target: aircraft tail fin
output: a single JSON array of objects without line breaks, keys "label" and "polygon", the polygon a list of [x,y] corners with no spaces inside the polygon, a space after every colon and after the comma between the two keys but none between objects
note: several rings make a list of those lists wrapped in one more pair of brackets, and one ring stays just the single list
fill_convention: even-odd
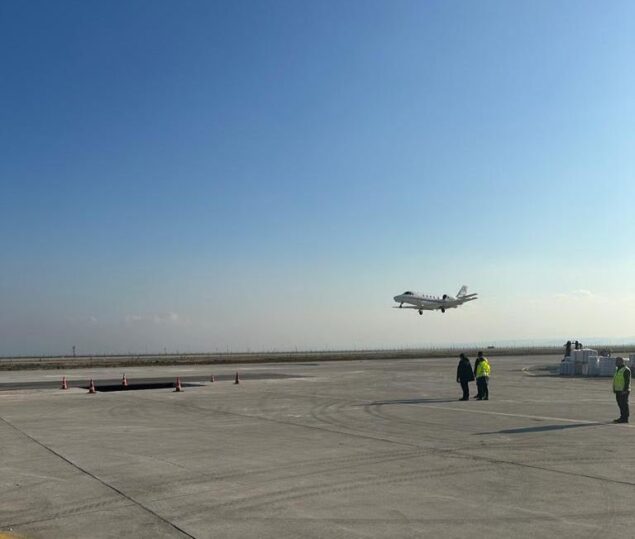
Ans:
[{"label": "aircraft tail fin", "polygon": [[458,298],[465,296],[467,293],[467,289],[468,289],[466,285],[463,285],[460,289],[457,295],[457,299]]}]

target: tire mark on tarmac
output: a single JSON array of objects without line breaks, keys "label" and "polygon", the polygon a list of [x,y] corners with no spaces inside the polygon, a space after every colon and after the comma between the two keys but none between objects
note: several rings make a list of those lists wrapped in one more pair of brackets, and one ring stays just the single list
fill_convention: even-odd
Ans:
[{"label": "tire mark on tarmac", "polygon": [[[453,451],[477,448],[484,448],[493,449],[503,447],[509,450],[526,450],[536,446],[534,441],[523,437],[514,439],[507,437],[498,436],[497,438],[491,438],[486,441],[481,441],[477,444],[471,443],[460,446],[455,445],[447,448],[448,451]],[[420,419],[408,418],[404,418],[385,412],[378,411],[384,405],[371,405],[369,404],[364,407],[368,414],[383,420],[398,424],[420,426],[434,426],[435,428],[444,429],[456,433],[469,434],[464,427],[458,428],[445,426],[433,421],[427,421]],[[429,439],[433,439],[444,443],[444,447],[450,443],[447,437],[438,436],[434,436],[426,432],[425,437]],[[598,459],[588,459],[595,462]]]},{"label": "tire mark on tarmac", "polygon": [[[341,457],[336,457],[325,459],[306,460],[286,465],[275,465],[264,468],[248,470],[238,469],[216,474],[205,474],[198,471],[190,477],[179,476],[180,481],[186,481],[188,485],[204,484],[213,481],[220,481],[271,474],[275,474],[275,479],[292,479],[306,477],[320,473],[351,469],[357,467],[410,460],[423,457],[425,453],[419,450],[407,451],[385,452],[375,454]],[[173,486],[173,480],[153,484],[148,488],[144,487],[144,494],[159,491],[160,487],[166,484]],[[173,495],[160,498],[153,498],[152,501],[158,501],[183,497],[192,496],[192,493]],[[308,465],[320,469],[315,471],[296,473],[296,469],[305,470]],[[203,492],[210,489],[202,489],[198,492]],[[286,469],[291,473],[285,473]]]},{"label": "tire mark on tarmac", "polygon": [[[114,500],[110,499],[99,502],[73,505],[68,505],[63,508],[48,515],[43,518],[33,519],[28,519],[28,514],[32,511],[27,512],[23,511],[13,515],[14,522],[7,524],[3,524],[3,527],[15,527],[29,525],[58,519],[70,516],[89,514],[102,511],[106,509],[116,509],[136,506],[136,504],[125,500],[119,499]],[[26,520],[19,521],[20,517]]]},{"label": "tire mark on tarmac", "polygon": [[[442,478],[462,475],[468,472],[485,471],[490,469],[490,465],[478,467],[470,465],[460,468],[454,465],[435,470],[410,470],[391,474],[390,477],[376,477],[349,481],[329,481],[307,486],[301,485],[271,492],[262,493],[214,504],[185,513],[182,518],[190,518],[214,510],[218,510],[224,513],[255,509],[278,503],[304,499],[312,497],[337,493],[343,493],[364,488],[377,486],[392,485],[411,482],[416,479],[431,478]],[[171,499],[166,497],[165,501]]]},{"label": "tire mark on tarmac", "polygon": [[[285,475],[276,474],[275,480],[301,479],[302,480],[312,476],[324,474],[326,472],[332,473],[334,472],[347,471],[366,466],[374,466],[378,464],[386,464],[392,462],[405,462],[425,457],[427,455],[423,452],[419,452],[408,456],[401,455],[385,458],[367,459],[364,461],[356,461],[352,463],[337,463],[340,465],[333,467],[323,468],[309,472],[294,473]],[[161,498],[155,498],[150,501],[154,502],[158,502],[194,496],[209,490],[204,488],[194,493],[181,494],[165,496]],[[274,492],[276,494],[293,490],[294,491],[299,488],[306,489],[315,488],[315,484],[313,487],[309,486],[303,487],[293,487],[289,489]],[[335,493],[340,482],[332,483],[327,483],[332,487],[331,491]],[[277,468],[273,467],[265,473],[277,472]],[[241,498],[241,500],[234,500],[235,504],[248,498]],[[260,496],[266,496],[272,493],[257,495]],[[306,469],[306,462],[302,467]]]},{"label": "tire mark on tarmac", "polygon": [[[231,522],[253,521],[272,522],[278,522],[282,521],[316,523],[327,522],[352,525],[365,524],[390,524],[403,525],[403,519],[376,518],[353,518],[321,517],[317,518],[307,517],[288,517],[244,516],[233,517],[229,515],[224,515],[223,520]],[[496,521],[511,523],[531,523],[537,519],[558,522],[566,521],[570,524],[576,524],[596,527],[591,524],[581,524],[578,520],[589,520],[594,522],[601,518],[603,514],[598,512],[568,513],[561,516],[516,507],[510,509],[536,514],[524,516],[497,516]],[[426,518],[408,517],[408,523],[427,525],[433,524],[456,525],[456,524],[470,526],[473,522],[492,523],[492,517],[472,517],[467,521],[463,521],[454,517],[438,517]],[[616,513],[617,517],[632,519],[632,510],[623,510]],[[597,533],[606,534],[605,530],[600,529]],[[597,537],[596,532],[594,534],[588,538]],[[448,499],[456,500],[456,498],[447,496]]]},{"label": "tire mark on tarmac", "polygon": [[422,449],[423,447],[415,443],[397,440],[381,436],[330,429],[322,426],[315,425],[311,425],[283,419],[272,418],[251,413],[239,412],[217,408],[206,408],[191,404],[175,401],[174,405],[181,408],[207,413],[216,413],[231,416],[270,422],[300,428],[334,433],[356,438],[366,439],[379,442],[380,441],[414,449]]},{"label": "tire mark on tarmac", "polygon": [[[349,415],[345,415],[346,409],[354,406],[355,411],[360,410],[359,405],[348,401],[342,402],[325,403],[310,410],[310,416],[317,421],[338,428],[356,432],[371,434],[381,431],[384,435],[399,435],[401,431],[393,427],[394,423],[425,425],[432,425],[436,428],[456,433],[465,431],[464,429],[447,426],[431,421],[396,420],[386,417],[382,417],[380,413],[373,410],[368,403],[361,408],[369,419],[376,418],[384,420],[381,424],[370,422],[361,418],[353,418]],[[447,438],[433,434],[426,430],[425,432],[418,432],[419,437],[436,442],[447,442]],[[342,419],[337,418],[338,413],[342,415]]]},{"label": "tire mark on tarmac", "polygon": [[482,461],[489,462],[496,465],[507,465],[548,472],[569,476],[589,479],[603,482],[635,487],[635,482],[615,479],[607,477],[564,470],[544,466],[540,466],[535,464],[519,462],[510,460],[471,454],[464,451],[466,450],[452,451],[452,455],[458,458],[465,458],[472,459],[476,461]]},{"label": "tire mark on tarmac", "polygon": [[[310,409],[309,416],[322,423],[336,427],[360,432],[369,433],[377,432],[376,428],[364,421],[346,416],[346,421],[333,418],[334,413],[342,412],[348,406],[357,409],[361,406],[358,401],[322,395],[313,395],[320,399],[329,399],[330,402],[320,404]],[[441,424],[437,422],[410,418],[406,419],[386,413],[382,413],[383,405],[366,403],[362,407],[365,413],[388,422],[386,431],[390,430],[391,424],[396,423],[419,425],[431,425],[439,429],[454,432],[465,433],[465,427],[459,428]],[[444,442],[448,440],[441,436],[435,436],[426,431],[423,435],[428,439]],[[282,393],[276,392],[275,396],[290,395],[304,397],[304,395],[286,392]],[[526,444],[531,445],[530,441],[520,443],[516,442],[515,447]],[[488,443],[488,447],[496,447],[499,443]],[[471,448],[475,444],[470,444],[464,448]],[[507,440],[502,445],[508,445],[509,441]]]},{"label": "tire mark on tarmac", "polygon": [[[216,510],[221,512],[223,520],[230,521],[237,520],[231,516],[237,512],[249,511],[277,504],[305,500],[312,497],[337,493],[344,493],[364,488],[399,484],[425,478],[447,478],[464,474],[465,469],[453,467],[432,471],[411,471],[393,475],[389,478],[382,478],[315,485],[308,487],[298,487],[257,495],[209,506],[204,509],[186,514],[185,518],[195,517],[201,513]],[[579,522],[578,515],[555,515],[550,512],[527,509],[521,506],[513,506],[497,503],[497,508],[505,507],[514,512],[527,513],[525,517],[521,516],[497,517],[497,521],[512,522],[533,522],[537,520],[549,520],[587,528],[592,526],[584,522]],[[325,519],[305,519],[309,521],[338,522],[350,522],[356,524],[366,521],[373,523],[404,524],[403,519]],[[408,523],[429,524],[433,523],[450,524],[456,523],[456,517],[446,518],[416,519],[408,518]],[[280,522],[279,518],[273,519],[266,517],[241,515],[238,520],[274,520]],[[467,472],[478,472],[490,470],[491,466],[469,466]],[[432,494],[433,498],[457,500],[456,496]],[[592,518],[597,521],[607,517],[606,513],[599,513]],[[490,522],[492,517],[481,519],[470,519],[471,522],[480,520]],[[601,528],[590,537],[594,537],[599,533],[603,533]],[[630,516],[630,512],[623,511],[624,515]],[[290,520],[305,521],[300,518]],[[587,519],[592,517],[585,513]]]},{"label": "tire mark on tarmac", "polygon": [[[635,486],[633,482],[618,480],[597,475],[566,471],[554,468],[504,459],[500,459],[466,453],[464,449],[453,450],[425,447],[416,443],[402,441],[382,436],[342,431],[313,425],[308,425],[287,420],[275,419],[251,414],[232,411],[219,411],[219,413],[235,416],[266,421],[302,428],[330,432],[347,436],[390,443],[402,446],[420,449],[430,454],[441,455],[447,458],[467,459],[477,463],[487,463],[495,465],[505,465],[581,478],[608,483],[619,484],[627,486]],[[207,413],[217,411],[212,408],[203,408],[195,405],[178,402],[177,406],[196,410]],[[465,412],[465,409],[460,408],[432,406],[427,407]],[[559,418],[564,422],[578,422],[578,420]],[[545,419],[541,416],[525,416],[530,418]],[[502,413],[491,412],[494,416]],[[502,414],[515,416],[520,414]],[[474,411],[478,412],[490,412],[484,411]]]},{"label": "tire mark on tarmac", "polygon": [[[577,458],[573,459],[570,457],[541,457],[537,459],[532,459],[527,462],[523,463],[510,460],[489,460],[493,463],[503,463],[509,465],[522,466],[540,470],[597,480],[601,482],[599,486],[607,491],[607,498],[610,498],[606,484],[614,482],[631,486],[635,486],[633,482],[614,480],[606,477],[576,472],[572,472],[544,466],[546,464],[571,463],[572,460],[579,464],[584,463],[598,463],[598,457]],[[594,421],[570,419],[568,418],[559,418],[518,414],[513,414],[482,410],[468,410],[460,408],[445,406],[427,406],[427,408],[444,409],[456,411],[495,415],[499,415],[544,420],[549,420],[576,423],[583,423],[591,425],[606,425],[608,424]],[[451,450],[454,455],[466,455],[465,450],[469,451],[472,448],[462,448]],[[622,460],[618,457],[609,461],[603,458],[603,462],[617,462]],[[615,509],[609,509],[609,515],[613,513]],[[477,460],[488,457],[477,456]],[[541,467],[538,463],[544,464]],[[523,447],[525,450],[528,446]]]},{"label": "tire mark on tarmac", "polygon": [[[611,478],[578,472],[574,472],[541,466],[533,464],[476,455],[465,453],[465,449],[451,450],[447,453],[450,453],[458,457],[464,456],[478,461],[482,460],[490,462],[494,464],[504,464],[539,470],[570,476],[579,477],[611,483],[629,486],[635,486],[635,482],[615,479]],[[447,406],[440,406],[428,405],[426,408],[492,415],[515,417],[533,419],[558,421],[568,423],[583,423],[591,425],[608,426],[609,424],[595,421],[564,418],[507,413],[483,410],[470,410],[463,408],[458,408]],[[633,426],[626,424],[619,427],[631,427]]]},{"label": "tire mark on tarmac", "polygon": [[158,519],[183,535],[192,539],[196,539],[194,536],[188,533],[177,525],[167,519],[128,495],[124,492],[110,484],[61,454],[37,439],[27,433],[3,417],[0,417],[0,421],[23,436],[71,466],[85,475],[95,480],[107,488],[141,509]]},{"label": "tire mark on tarmac", "polygon": [[[95,510],[78,511],[73,513],[59,512],[53,515],[44,518],[27,520],[28,521],[16,522],[4,525],[4,527],[11,528],[15,528],[37,524],[39,524],[66,517],[66,516],[81,515],[83,516],[95,513],[103,512],[105,508],[93,509]],[[134,507],[136,504],[120,501],[120,505],[113,507],[118,508]]]},{"label": "tire mark on tarmac", "polygon": [[[430,425],[441,430],[445,430],[455,432],[460,432],[465,433],[465,427],[452,427],[445,424],[433,421],[427,421],[423,419],[405,418],[391,414],[385,411],[383,405],[379,404],[366,404],[363,408],[365,413],[376,418],[393,423],[397,423],[413,425]],[[435,439],[445,440],[443,437],[435,437]]]},{"label": "tire mark on tarmac", "polygon": [[[504,465],[582,478],[609,483],[635,486],[632,482],[616,480],[610,478],[576,472],[571,472],[533,464],[494,458],[466,453],[465,449],[453,450],[425,447],[415,443],[396,440],[388,437],[344,431],[312,425],[308,425],[287,420],[269,418],[249,413],[200,407],[192,404],[174,401],[174,405],[186,409],[206,413],[214,412],[226,415],[276,423],[306,429],[318,430],[352,437],[384,442],[411,448],[417,448],[426,453],[441,455],[447,458],[465,459],[478,463],[487,463],[493,465]],[[283,493],[282,498],[271,499],[272,493],[258,495],[265,498],[254,506],[267,505],[271,503],[282,502],[300,497],[310,496],[316,487],[308,492],[299,492]],[[243,499],[228,502],[211,508],[231,507],[237,503],[247,503]],[[526,416],[533,419],[559,419],[566,422],[577,422],[579,421],[566,418],[545,418],[541,416]],[[430,408],[450,410],[465,412],[465,409],[439,406],[426,406]],[[359,488],[357,484],[345,483],[339,487],[344,490]],[[389,481],[404,482],[409,479],[405,477],[401,479],[377,480],[381,484],[388,484]],[[499,415],[503,413],[484,411],[472,411],[475,412]],[[325,490],[325,492],[333,492],[332,487],[317,487]],[[502,414],[506,415],[526,417],[519,414]],[[339,427],[347,428],[340,420]],[[408,472],[408,476],[412,477],[412,472]],[[247,509],[254,505],[249,503]],[[197,511],[194,515],[201,513]],[[475,467],[470,467],[471,471]],[[488,465],[485,469],[489,469]]]},{"label": "tire mark on tarmac", "polygon": [[341,402],[343,401],[331,401],[314,406],[310,411],[310,416],[317,421],[323,423],[339,428],[347,429],[355,431],[367,432],[367,429],[359,429],[352,425],[341,420],[335,418],[335,414],[342,413],[343,409],[351,404],[351,401]]},{"label": "tire mark on tarmac", "polygon": [[[296,422],[231,411],[218,411],[220,413],[273,422],[286,425],[309,429],[320,430],[348,436],[390,443],[402,446],[421,449],[434,454],[441,454],[449,457],[464,458],[474,460],[533,469],[571,476],[575,476],[600,481],[629,486],[635,486],[635,482],[620,480],[589,474],[566,471],[503,459],[497,459],[465,453],[463,449],[456,450],[427,447],[417,443],[398,440],[389,437],[373,435],[368,433],[348,432],[312,425],[308,425]],[[482,410],[470,410],[463,408],[459,408],[443,406],[426,405],[427,408],[465,412],[480,413],[544,420],[558,420],[564,422],[578,423],[578,422],[601,425],[607,424],[592,421],[541,416],[535,416],[520,414],[512,414]],[[217,411],[212,408],[208,409],[190,405],[184,405],[201,411],[212,412]],[[620,425],[620,427],[632,427],[632,425]],[[184,406],[183,402],[176,405]]]}]

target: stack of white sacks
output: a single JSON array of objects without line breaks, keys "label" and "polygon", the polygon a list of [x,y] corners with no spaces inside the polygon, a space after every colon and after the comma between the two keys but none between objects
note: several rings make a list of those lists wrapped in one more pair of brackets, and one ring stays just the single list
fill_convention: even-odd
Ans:
[{"label": "stack of white sacks", "polygon": [[562,362],[561,360],[560,367],[560,376],[573,376],[575,373],[575,365],[572,356],[566,356]]},{"label": "stack of white sacks", "polygon": [[598,359],[600,359],[599,371],[599,376],[613,376],[615,372],[616,367],[615,362],[615,358],[611,357],[602,357]]},{"label": "stack of white sacks", "polygon": [[[615,358],[607,356],[598,356],[598,351],[591,349],[572,350],[572,355],[564,358],[560,365],[560,374],[566,376],[580,375],[585,376],[613,376],[615,372]],[[635,364],[635,354],[631,354],[627,360],[625,357],[625,364],[630,367],[631,364]]]}]

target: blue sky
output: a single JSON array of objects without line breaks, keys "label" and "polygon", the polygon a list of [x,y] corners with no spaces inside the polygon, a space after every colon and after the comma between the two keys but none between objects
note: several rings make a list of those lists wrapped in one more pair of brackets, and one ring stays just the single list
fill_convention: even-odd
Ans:
[{"label": "blue sky", "polygon": [[[89,2],[14,2],[0,4],[0,257],[0,354],[63,353],[74,345],[86,352],[332,348],[429,345],[434,343],[635,335],[635,269],[633,200],[635,196],[635,6],[630,2],[279,2]],[[465,282],[482,297],[461,311],[421,316],[391,310],[391,296],[405,289],[452,294]]]}]

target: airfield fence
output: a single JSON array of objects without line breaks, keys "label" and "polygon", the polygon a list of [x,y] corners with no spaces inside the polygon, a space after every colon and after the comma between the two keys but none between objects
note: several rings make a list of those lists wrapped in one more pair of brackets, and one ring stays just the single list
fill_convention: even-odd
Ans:
[{"label": "airfield fence", "polygon": [[[471,346],[462,346],[413,348],[374,350],[304,351],[270,352],[229,352],[169,354],[108,354],[73,356],[67,355],[0,357],[0,370],[50,369],[171,365],[187,364],[192,365],[215,365],[245,363],[270,363],[319,361],[374,360],[388,360],[456,357],[462,352],[473,357],[480,349],[488,356],[563,356],[563,346],[527,346],[483,347]],[[611,350],[621,354],[635,353],[635,345],[631,344],[622,345],[593,345],[597,348]]]}]

